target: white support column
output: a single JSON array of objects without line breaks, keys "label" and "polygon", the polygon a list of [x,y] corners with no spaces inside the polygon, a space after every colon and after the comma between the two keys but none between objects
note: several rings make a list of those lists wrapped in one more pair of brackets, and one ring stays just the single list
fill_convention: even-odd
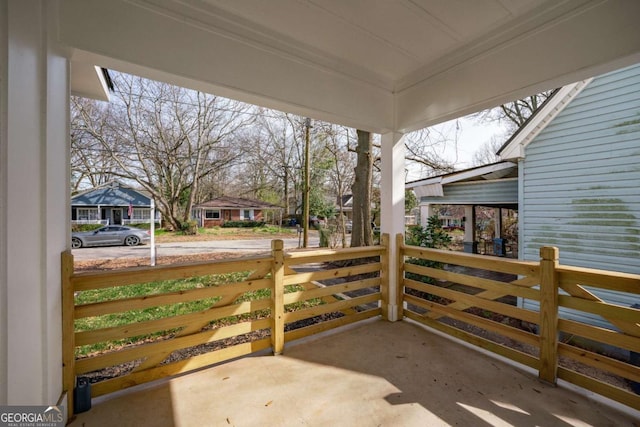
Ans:
[{"label": "white support column", "polygon": [[69,202],[69,61],[57,52],[48,39],[56,33],[51,25],[55,3],[43,0],[25,2],[19,1],[1,2],[0,7],[0,109],[0,245],[0,279],[2,283],[0,297],[0,349],[0,404],[21,405],[51,405],[57,403],[62,391],[61,310],[61,252],[68,247],[70,231]]},{"label": "white support column", "polygon": [[464,238],[463,243],[465,247],[465,252],[474,253],[476,252],[475,247],[475,217],[474,206],[470,205],[465,205],[464,208],[465,215],[464,230]]},{"label": "white support column", "polygon": [[502,209],[500,208],[494,208],[494,237],[497,238],[501,238],[502,236]]},{"label": "white support column", "polygon": [[424,227],[428,225],[428,218],[432,216],[433,214],[433,205],[431,204],[426,203],[420,205],[420,224],[423,228]]},{"label": "white support column", "polygon": [[397,311],[396,298],[398,291],[398,284],[396,255],[397,251],[395,236],[405,231],[404,220],[405,206],[404,202],[405,182],[405,159],[404,134],[398,133],[389,133],[382,135],[381,146],[381,232],[390,234],[389,291],[389,318],[393,321],[397,320]]}]

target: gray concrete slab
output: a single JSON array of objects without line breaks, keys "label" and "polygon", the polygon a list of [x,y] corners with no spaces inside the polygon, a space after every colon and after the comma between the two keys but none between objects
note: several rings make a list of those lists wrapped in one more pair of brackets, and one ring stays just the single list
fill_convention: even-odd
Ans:
[{"label": "gray concrete slab", "polygon": [[534,375],[435,334],[413,323],[375,320],[287,347],[283,355],[247,357],[157,384],[121,392],[95,402],[92,410],[79,415],[71,426],[407,426],[636,426],[638,411],[624,412],[561,387],[555,387],[539,382]]}]

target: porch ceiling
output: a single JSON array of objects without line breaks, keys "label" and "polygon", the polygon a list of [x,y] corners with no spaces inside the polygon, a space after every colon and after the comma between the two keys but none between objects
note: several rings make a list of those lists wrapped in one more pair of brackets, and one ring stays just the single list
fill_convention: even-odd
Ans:
[{"label": "porch ceiling", "polygon": [[459,0],[446,2],[430,0],[378,0],[356,1],[328,0],[112,0],[67,0],[59,2],[59,40],[71,49],[73,60],[118,69],[316,118],[379,132],[412,130],[626,65],[640,61],[640,33],[636,19],[640,14],[640,2],[619,0]]}]

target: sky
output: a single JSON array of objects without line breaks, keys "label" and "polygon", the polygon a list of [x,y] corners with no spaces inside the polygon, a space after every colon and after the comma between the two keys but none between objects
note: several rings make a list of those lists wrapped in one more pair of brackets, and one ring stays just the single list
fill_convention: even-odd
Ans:
[{"label": "sky", "polygon": [[[458,119],[447,122],[434,126],[435,130],[445,135],[448,142],[439,154],[443,157],[455,163],[456,169],[461,170],[473,167],[473,154],[486,142],[490,141],[493,136],[497,137],[501,142],[506,140],[506,131],[504,127],[496,123],[481,123],[478,119],[471,117],[463,117]],[[425,177],[423,173],[418,169],[411,168],[408,172],[407,181],[417,180]]]}]

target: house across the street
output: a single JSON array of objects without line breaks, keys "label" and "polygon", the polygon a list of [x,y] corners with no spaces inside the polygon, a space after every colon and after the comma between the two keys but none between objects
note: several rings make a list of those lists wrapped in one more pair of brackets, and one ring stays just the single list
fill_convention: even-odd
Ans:
[{"label": "house across the street", "polygon": [[267,212],[272,212],[274,215],[281,214],[283,208],[268,203],[256,200],[223,196],[194,206],[192,213],[192,217],[198,222],[198,226],[203,227],[209,227],[220,226],[224,223],[230,221],[265,221]]},{"label": "house across the street", "polygon": [[[151,216],[151,197],[146,191],[137,190],[116,181],[113,181],[104,185],[81,192],[71,198],[71,218],[72,224],[91,224],[118,225],[142,223],[149,223]],[[161,226],[161,214],[155,210],[155,222]]]}]

